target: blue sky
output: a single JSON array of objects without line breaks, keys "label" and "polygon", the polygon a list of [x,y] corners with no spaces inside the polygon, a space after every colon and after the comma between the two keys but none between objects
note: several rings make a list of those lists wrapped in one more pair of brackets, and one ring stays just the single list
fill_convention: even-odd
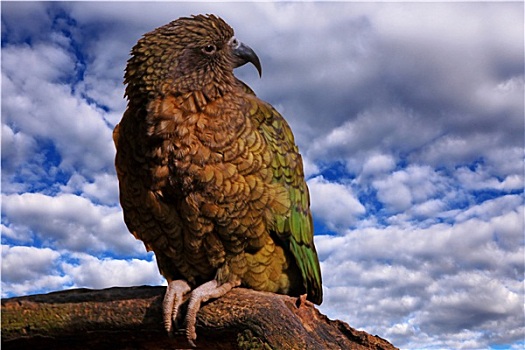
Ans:
[{"label": "blue sky", "polygon": [[115,152],[110,133],[125,109],[123,71],[131,48],[141,35],[178,17],[201,13],[214,13],[225,19],[235,30],[237,37],[257,51],[263,66],[262,80],[251,66],[239,68],[235,73],[256,91],[259,97],[273,104],[291,124],[305,161],[326,298],[320,309],[331,318],[342,319],[354,327],[377,334],[406,349],[502,349],[522,348],[524,343],[524,7],[523,3],[318,3],[242,3],[2,2],[2,297],[8,297],[81,287],[96,288],[165,283],[157,271],[155,259],[126,229],[118,201],[118,187],[113,162]]}]

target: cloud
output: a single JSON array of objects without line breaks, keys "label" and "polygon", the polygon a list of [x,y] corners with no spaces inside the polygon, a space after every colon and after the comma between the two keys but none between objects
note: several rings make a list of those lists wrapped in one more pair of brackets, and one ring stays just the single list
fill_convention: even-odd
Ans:
[{"label": "cloud", "polygon": [[408,209],[417,204],[420,205],[424,202],[435,197],[438,194],[442,194],[447,187],[447,179],[437,173],[430,166],[419,166],[413,165],[405,169],[396,171],[380,179],[372,181],[372,185],[377,191],[377,197],[388,209],[394,212],[400,212]]},{"label": "cloud", "polygon": [[328,228],[335,231],[339,228],[352,226],[356,223],[358,216],[365,214],[365,208],[354,195],[351,188],[342,184],[330,182],[320,176],[308,180],[312,204],[311,208],[316,218],[328,224]]},{"label": "cloud", "polygon": [[111,130],[104,120],[102,111],[72,91],[69,80],[76,74],[76,63],[73,55],[56,44],[40,43],[32,46],[26,45],[8,45],[2,48],[2,106],[3,122],[15,131],[22,130],[27,135],[38,142],[38,147],[44,153],[48,141],[52,142],[58,153],[58,167],[69,172],[76,168],[88,176],[99,170],[112,168],[114,149],[111,138]]},{"label": "cloud", "polygon": [[347,120],[341,125],[337,126],[325,135],[321,135],[315,138],[306,151],[309,157],[316,161],[325,163],[343,160],[350,173],[361,173],[364,165],[379,154],[388,154],[390,168],[399,161],[402,155],[410,155],[420,149],[431,140],[438,137],[442,132],[441,127],[428,120],[424,120],[421,115],[417,115],[412,110],[399,107],[377,108],[373,107],[354,116],[347,116]]},{"label": "cloud", "polygon": [[[323,80],[327,86],[321,86],[311,81],[302,85],[313,88],[329,108],[330,117],[318,113],[323,107],[309,108],[315,100],[309,96],[299,99],[303,109],[297,115],[303,118],[312,114],[307,123],[311,128],[311,139],[306,150],[312,161],[336,161],[343,158],[351,172],[358,172],[370,156],[389,152],[396,162],[406,157],[409,161],[453,168],[458,163],[469,164],[482,157],[491,164],[497,159],[489,154],[493,152],[508,152],[523,143],[523,72],[522,65],[523,35],[514,30],[501,42],[495,34],[509,31],[513,23],[520,28],[521,15],[511,14],[509,24],[495,25],[498,17],[510,10],[511,6],[488,6],[482,10],[467,4],[381,4],[381,10],[368,11],[362,26],[355,26],[348,36],[357,40],[365,33],[367,47],[363,50],[381,54],[368,54],[357,60],[351,53],[354,46],[347,45],[344,52],[329,58],[342,62],[352,62],[355,66],[355,72],[346,72],[336,65],[326,65],[333,70]],[[360,18],[362,7],[353,4],[348,4],[359,9],[346,16],[348,22]],[[507,47],[500,57],[491,47]],[[464,21],[463,14],[471,11],[478,14]],[[341,101],[333,102],[333,96],[341,96]],[[338,10],[345,14],[346,7],[342,5]],[[498,162],[506,162],[506,157],[498,157]],[[517,39],[515,45],[508,37]],[[363,95],[368,103],[363,105]]]},{"label": "cloud", "polygon": [[[441,334],[444,338],[429,341],[437,347],[461,348],[461,341],[451,341],[452,334],[465,333],[465,338],[476,339],[480,348],[488,336],[502,343],[515,341],[524,335],[522,307],[523,295],[522,277],[524,272],[523,265],[523,204],[518,196],[510,196],[473,206],[470,210],[477,214],[453,224],[435,224],[427,228],[390,226],[381,229],[371,228],[350,230],[342,237],[316,236],[316,245],[321,259],[322,271],[331,271],[324,275],[326,304],[320,308],[329,314],[348,320],[351,324],[385,336],[399,346],[412,348],[425,347],[413,340],[411,334],[418,334],[417,338]],[[503,335],[491,328],[495,321],[505,329],[516,330]],[[506,209],[498,211],[483,209],[490,204]],[[468,332],[478,332],[469,337]]]},{"label": "cloud", "polygon": [[[45,275],[51,270],[52,264],[59,256],[60,254],[48,248],[38,249],[40,248],[19,246],[11,247],[2,245],[2,275],[7,280],[18,282],[34,279],[40,275]],[[26,261],[25,258],[30,254],[33,258]],[[19,268],[24,265],[24,268]]]},{"label": "cloud", "polygon": [[68,276],[61,276],[57,275],[57,268],[59,253],[49,248],[41,248],[22,246],[14,246],[2,245],[2,295],[3,297],[9,293],[13,293],[17,295],[21,295],[40,290],[51,290],[61,288],[64,284],[68,284],[70,279]]},{"label": "cloud", "polygon": [[120,119],[125,108],[122,74],[131,48],[142,34],[181,16],[199,13],[217,13],[233,26],[237,37],[256,50],[265,72],[261,80],[250,66],[237,69],[235,74],[250,85],[259,97],[273,104],[290,123],[304,159],[316,227],[332,234],[314,237],[321,262],[326,299],[321,308],[331,318],[341,318],[354,326],[379,335],[404,348],[519,348],[523,343],[524,206],[523,195],[524,69],[523,3],[342,3],[320,2],[298,3],[139,3],[99,2],[41,3],[6,2],[2,4],[2,294],[8,296],[76,287],[102,288],[114,285],[162,284],[153,256],[126,229],[118,203],[118,186],[113,164],[112,128]]},{"label": "cloud", "polygon": [[522,188],[524,181],[523,174],[515,173],[507,175],[504,179],[500,180],[495,174],[491,174],[489,169],[482,166],[478,166],[473,170],[468,167],[462,167],[456,170],[456,177],[463,187],[472,190],[483,190],[488,189],[506,191],[518,190]]},{"label": "cloud", "polygon": [[99,289],[117,286],[156,285],[163,283],[163,279],[158,272],[156,261],[149,261],[138,259],[123,260],[111,259],[100,259],[90,255],[84,254],[72,254],[75,261],[68,263],[64,263],[62,267],[66,275],[70,276],[74,287],[85,287]]},{"label": "cloud", "polygon": [[13,294],[19,295],[37,293],[44,291],[66,288],[77,288],[81,287],[101,289],[116,286],[153,285],[164,284],[163,279],[158,273],[157,266],[155,260],[99,258],[83,253],[70,253],[66,251],[59,252],[48,248],[40,248],[24,246],[16,246],[2,245],[2,296]]},{"label": "cloud", "polygon": [[121,210],[117,207],[109,207],[95,204],[85,198],[70,194],[62,194],[55,196],[48,196],[36,193],[25,193],[20,195],[15,194],[4,196],[2,203],[2,211],[6,218],[6,226],[19,233],[24,237],[30,237],[45,244],[77,252],[106,252],[110,251],[118,255],[138,255],[144,252],[142,244],[134,239],[128,232],[123,222]]},{"label": "cloud", "polygon": [[362,167],[361,176],[371,176],[375,175],[389,172],[396,168],[396,164],[395,160],[391,155],[379,154],[375,154],[366,159]]},{"label": "cloud", "polygon": [[16,132],[11,128],[8,125],[2,124],[1,138],[2,145],[1,143],[2,150],[1,154],[2,164],[2,190],[7,193],[12,192],[22,191],[25,189],[26,185],[22,183],[15,184],[11,182],[16,173],[16,171],[26,163],[28,159],[31,159],[37,148],[37,143],[33,138],[23,132]]},{"label": "cloud", "polygon": [[84,178],[81,174],[76,173],[71,176],[66,185],[60,187],[62,193],[71,193],[75,194],[78,193],[94,202],[112,206],[118,203],[118,181],[116,175],[111,173],[101,173],[94,175],[94,180],[91,182]]},{"label": "cloud", "polygon": [[523,200],[520,195],[504,195],[484,202],[476,206],[468,208],[457,215],[456,220],[461,222],[471,218],[488,218],[505,213],[519,205]]},{"label": "cloud", "polygon": [[21,4],[5,3],[2,7],[3,12],[2,19],[2,41],[20,42],[29,41],[34,38],[38,38],[46,35],[49,31],[49,25],[47,21],[49,18],[49,5],[41,2],[30,3],[26,2]]},{"label": "cloud", "polygon": [[[428,311],[423,313],[420,324],[422,332],[434,333],[433,328],[445,329],[446,333],[452,333],[460,329],[473,329],[483,325],[487,319],[491,321],[500,319],[504,319],[510,315],[517,315],[516,310],[520,309],[521,304],[519,295],[490,277],[477,273],[462,273],[451,277],[444,277],[442,283],[435,283],[429,286],[430,297]],[[499,300],[495,304],[493,300]]]}]

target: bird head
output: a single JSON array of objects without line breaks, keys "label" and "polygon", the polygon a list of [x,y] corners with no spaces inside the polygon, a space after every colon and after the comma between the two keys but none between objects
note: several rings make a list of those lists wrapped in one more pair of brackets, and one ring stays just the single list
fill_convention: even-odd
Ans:
[{"label": "bird head", "polygon": [[173,93],[184,93],[194,91],[202,91],[212,99],[217,95],[221,95],[238,82],[233,73],[233,69],[252,62],[261,76],[262,71],[259,59],[252,49],[235,38],[233,29],[222,19],[213,15],[198,15],[190,17],[183,17],[144,35],[133,48],[125,72],[126,94],[130,100],[137,98],[146,98],[160,94]]}]

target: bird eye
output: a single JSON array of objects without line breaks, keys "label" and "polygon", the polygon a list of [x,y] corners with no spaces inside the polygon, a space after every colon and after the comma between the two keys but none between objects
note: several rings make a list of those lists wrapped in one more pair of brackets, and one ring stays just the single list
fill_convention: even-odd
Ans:
[{"label": "bird eye", "polygon": [[236,37],[232,37],[229,42],[230,46],[235,49],[239,47],[240,44],[241,46],[241,43],[237,39]]},{"label": "bird eye", "polygon": [[211,55],[211,54],[215,53],[216,49],[216,46],[214,45],[207,45],[201,50],[206,54]]}]

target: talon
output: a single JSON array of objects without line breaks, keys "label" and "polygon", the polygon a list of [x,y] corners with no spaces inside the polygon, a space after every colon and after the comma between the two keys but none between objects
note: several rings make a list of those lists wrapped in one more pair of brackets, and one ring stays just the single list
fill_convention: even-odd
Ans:
[{"label": "talon", "polygon": [[182,303],[185,294],[189,292],[191,288],[187,282],[182,280],[169,281],[163,301],[163,320],[165,328],[170,336],[174,330],[174,323],[176,323],[176,320],[180,306]]},{"label": "talon", "polygon": [[191,347],[196,348],[196,344],[195,344],[194,340],[188,339],[187,340],[188,342]]},{"label": "talon", "polygon": [[314,307],[313,303],[308,300],[307,299],[307,294],[302,294],[297,298],[296,305],[299,308],[303,306],[310,307]]},{"label": "talon", "polygon": [[203,284],[192,291],[188,306],[186,318],[186,334],[188,342],[195,348],[195,341],[197,337],[195,328],[197,312],[199,311],[202,302],[205,302],[213,298],[219,298],[236,286],[240,285],[240,281],[227,282],[219,286],[216,280],[212,280]]}]

